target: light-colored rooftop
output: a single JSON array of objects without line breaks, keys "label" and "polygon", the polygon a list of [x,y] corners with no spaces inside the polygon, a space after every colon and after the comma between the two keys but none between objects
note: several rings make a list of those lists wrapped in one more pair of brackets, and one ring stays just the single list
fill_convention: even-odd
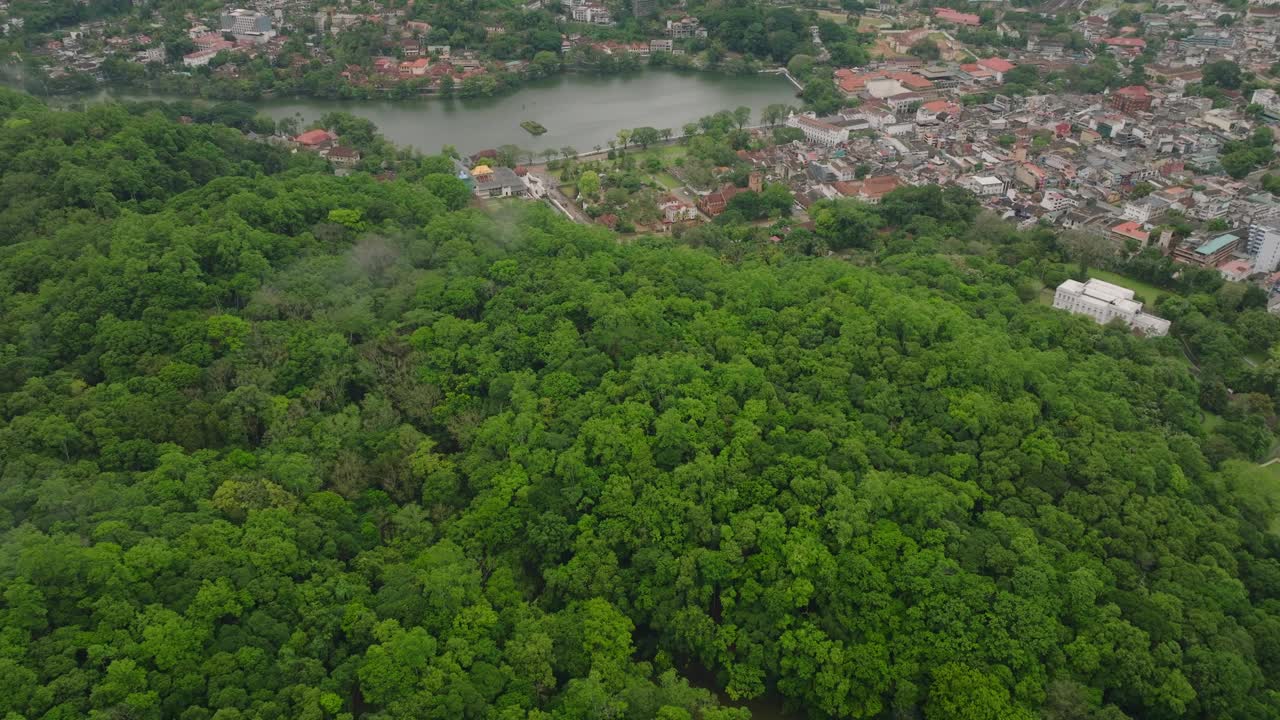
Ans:
[{"label": "light-colored rooftop", "polygon": [[1089,279],[1084,286],[1084,293],[1111,303],[1122,300],[1132,300],[1135,294],[1133,290],[1097,279]]},{"label": "light-colored rooftop", "polygon": [[1230,234],[1225,234],[1204,243],[1194,251],[1198,254],[1208,256],[1220,250],[1229,244],[1240,240],[1237,236]]}]

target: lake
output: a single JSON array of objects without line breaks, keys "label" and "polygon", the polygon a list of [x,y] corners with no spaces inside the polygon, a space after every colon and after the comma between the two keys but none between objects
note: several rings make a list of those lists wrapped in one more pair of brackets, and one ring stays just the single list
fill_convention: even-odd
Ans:
[{"label": "lake", "polygon": [[[782,76],[766,74],[743,76],[659,69],[650,69],[622,75],[565,74],[529,82],[515,93],[489,98],[431,98],[407,101],[280,99],[261,100],[250,103],[275,119],[300,115],[306,123],[332,111],[344,111],[370,119],[391,142],[434,153],[447,143],[466,154],[508,143],[533,150],[571,146],[582,152],[606,145],[619,129],[648,126],[678,131],[682,125],[720,110],[746,106],[753,110],[753,124],[763,106],[775,103],[800,105],[795,88]],[[173,100],[178,98],[124,91],[104,91],[84,99]],[[522,120],[534,120],[546,127],[547,133],[535,137],[519,126]]]}]

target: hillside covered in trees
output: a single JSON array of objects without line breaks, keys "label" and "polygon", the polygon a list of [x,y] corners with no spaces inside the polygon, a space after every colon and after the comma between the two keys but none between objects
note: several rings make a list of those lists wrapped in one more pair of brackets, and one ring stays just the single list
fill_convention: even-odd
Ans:
[{"label": "hillside covered in trees", "polygon": [[[715,227],[681,241],[649,238],[622,245],[605,230],[569,224],[538,205],[494,214],[471,208],[443,158],[417,158],[396,182],[334,177],[311,159],[254,143],[221,124],[179,125],[154,109],[112,106],[57,113],[13,92],[0,95],[0,717],[174,719],[397,718],[744,720],[746,698],[783,700],[796,717],[948,720],[1280,718],[1280,537],[1267,480],[1230,445],[1210,453],[1201,414],[1203,386],[1173,338],[1148,341],[1047,308],[1025,291],[1053,237],[1008,234],[993,253],[942,252],[971,233],[998,236],[956,192],[901,190],[878,208],[818,207],[814,235],[835,246],[878,245],[875,266],[806,257],[801,249],[747,244],[747,230]],[[1275,359],[1229,380],[1255,384],[1230,426],[1265,435],[1274,412]],[[1216,309],[1193,294],[1179,316],[1208,328]]]}]

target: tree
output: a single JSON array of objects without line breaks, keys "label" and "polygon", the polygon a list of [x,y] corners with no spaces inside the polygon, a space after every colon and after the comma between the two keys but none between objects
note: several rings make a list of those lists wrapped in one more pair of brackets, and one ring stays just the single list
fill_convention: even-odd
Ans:
[{"label": "tree", "polygon": [[733,117],[737,126],[740,130],[750,122],[751,110],[748,106],[738,106],[733,112]]},{"label": "tree", "polygon": [[1078,230],[1070,230],[1061,235],[1060,241],[1067,250],[1070,256],[1079,266],[1079,272],[1083,275],[1090,267],[1096,267],[1115,255],[1115,246],[1113,242],[1101,233]]},{"label": "tree", "polygon": [[798,54],[791,58],[787,64],[787,70],[794,78],[801,79],[808,77],[814,67],[815,63],[814,59],[808,55]]},{"label": "tree", "polygon": [[657,129],[650,127],[640,127],[632,130],[631,140],[640,145],[644,150],[651,144],[658,142],[660,138],[660,133]]},{"label": "tree", "polygon": [[914,43],[908,50],[909,54],[927,61],[935,61],[941,59],[941,51],[936,42],[929,38],[922,38]]},{"label": "tree", "polygon": [[577,184],[580,196],[584,198],[593,198],[597,196],[600,190],[600,179],[598,174],[592,171],[584,171],[578,178]]},{"label": "tree", "polygon": [[1228,60],[1220,60],[1204,64],[1202,71],[1202,84],[1227,89],[1235,89],[1241,86],[1242,78],[1241,69],[1236,63]]},{"label": "tree", "polygon": [[792,109],[788,106],[784,104],[769,104],[761,112],[760,118],[762,123],[766,125],[777,125],[783,122],[790,116]]}]

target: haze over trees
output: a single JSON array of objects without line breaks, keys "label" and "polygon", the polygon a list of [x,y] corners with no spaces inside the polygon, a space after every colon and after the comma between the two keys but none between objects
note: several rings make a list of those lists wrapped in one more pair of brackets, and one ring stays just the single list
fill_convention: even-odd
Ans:
[{"label": "haze over trees", "polygon": [[[417,158],[401,179],[335,178],[316,159],[249,142],[224,125],[180,125],[152,109],[112,105],[62,113],[0,90],[0,712],[26,718],[636,718],[741,720],[750,714],[685,679],[708,676],[730,701],[772,695],[809,717],[961,719],[1273,718],[1280,714],[1280,550],[1271,480],[1232,449],[1210,448],[1201,418],[1202,388],[1173,337],[1150,341],[1036,304],[1038,287],[1066,258],[1050,231],[1020,232],[986,217],[963,192],[926,187],[894,191],[877,208],[848,202],[815,206],[815,225],[774,247],[743,226],[708,226],[684,238],[618,242],[604,229],[570,224],[541,205],[499,215],[469,208],[445,158]],[[1262,346],[1280,336],[1217,279],[1165,304],[1202,332],[1206,355],[1243,332]],[[1254,384],[1222,408],[1243,432],[1268,439],[1280,359],[1238,376]],[[873,268],[803,255],[835,247],[876,257]]]}]

